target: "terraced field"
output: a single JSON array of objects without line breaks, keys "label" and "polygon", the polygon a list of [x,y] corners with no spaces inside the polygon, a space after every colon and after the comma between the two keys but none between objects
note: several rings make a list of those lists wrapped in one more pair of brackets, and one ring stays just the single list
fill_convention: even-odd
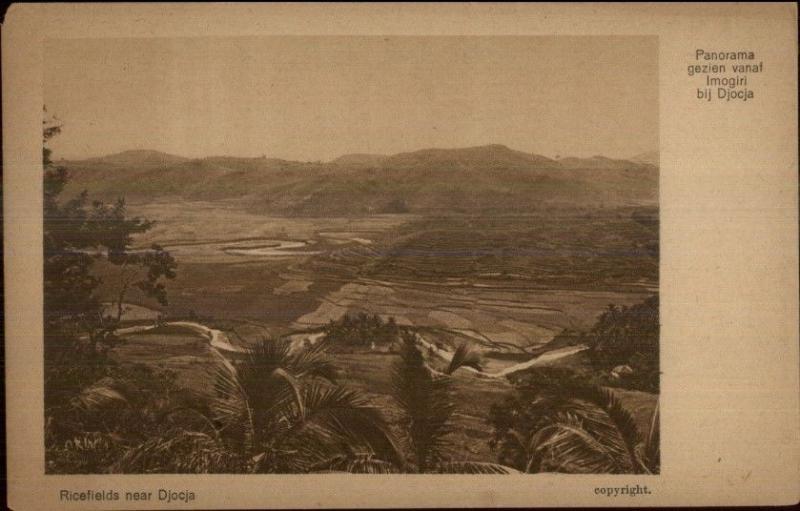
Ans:
[{"label": "terraced field", "polygon": [[433,341],[451,345],[468,340],[487,352],[523,353],[546,343],[564,329],[587,330],[608,304],[627,305],[639,303],[658,289],[658,226],[655,209],[623,208],[612,210],[567,210],[522,216],[484,217],[459,216],[415,219],[400,226],[368,246],[351,245],[325,253],[297,267],[318,278],[328,276],[350,276],[349,280],[320,299],[318,308],[295,319],[293,329],[322,325],[347,313],[365,312],[395,318],[399,324],[424,328]]},{"label": "terraced field", "polygon": [[372,278],[392,280],[398,279],[431,282],[469,282],[480,286],[518,288],[634,290],[656,286],[658,278],[658,225],[653,208],[619,208],[611,210],[557,210],[525,215],[428,217],[400,226],[397,240],[376,250],[379,256],[368,265],[368,273]]},{"label": "terraced field", "polygon": [[[158,219],[158,226],[137,242],[144,246],[157,241],[175,254],[179,264],[178,278],[169,284],[170,305],[159,309],[171,316],[195,314],[220,320],[250,321],[278,334],[322,325],[349,312],[365,312],[394,317],[399,324],[426,328],[433,340],[450,344],[464,339],[477,343],[483,350],[520,353],[544,344],[563,329],[586,329],[608,305],[638,303],[658,288],[658,227],[654,209],[624,208],[605,210],[558,210],[520,216],[482,217],[474,216],[420,217],[412,215],[377,215],[361,218],[271,218],[243,211],[236,203],[153,203],[131,207],[136,214]],[[104,291],[109,299],[114,296],[114,267],[105,268]],[[154,306],[133,292],[130,301]]]},{"label": "terraced field", "polygon": [[385,281],[360,280],[347,284],[325,296],[317,309],[298,318],[293,325],[296,329],[322,325],[347,313],[364,312],[395,318],[398,324],[425,327],[439,340],[456,339],[468,339],[487,349],[506,351],[520,351],[546,343],[565,328],[581,329],[590,327],[597,315],[610,303],[631,305],[645,299],[646,293],[626,293],[602,291],[545,290],[523,289],[513,293],[491,289],[460,286],[411,285],[407,283],[393,283]]}]

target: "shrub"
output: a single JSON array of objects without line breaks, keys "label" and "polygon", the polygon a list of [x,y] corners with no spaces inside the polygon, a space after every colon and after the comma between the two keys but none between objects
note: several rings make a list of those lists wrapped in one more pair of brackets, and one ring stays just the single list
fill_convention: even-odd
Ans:
[{"label": "shrub", "polygon": [[590,346],[589,355],[595,368],[607,374],[617,366],[628,365],[633,370],[632,374],[622,377],[618,380],[609,379],[608,383],[642,391],[659,392],[659,300],[656,294],[642,303],[627,307],[617,307],[612,305],[600,316],[592,329],[582,337],[584,343]]}]

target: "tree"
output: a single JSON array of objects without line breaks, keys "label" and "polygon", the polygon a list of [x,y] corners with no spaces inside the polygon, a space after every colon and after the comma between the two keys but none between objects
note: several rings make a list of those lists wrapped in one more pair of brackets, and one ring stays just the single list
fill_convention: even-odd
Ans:
[{"label": "tree", "polygon": [[163,435],[154,437],[128,450],[112,470],[120,472],[213,472],[292,473],[325,470],[346,460],[382,459],[387,466],[402,467],[406,464],[380,411],[358,392],[335,384],[337,369],[325,351],[325,342],[295,353],[289,340],[265,339],[248,349],[245,358],[238,362],[231,362],[215,351],[214,392],[208,398],[208,426],[201,430],[177,427]]},{"label": "tree", "polygon": [[[44,198],[43,207],[45,336],[49,346],[60,345],[58,351],[73,349],[77,337],[88,335],[90,350],[97,349],[96,344],[109,337],[97,333],[109,327],[103,321],[99,300],[95,292],[101,280],[93,271],[94,264],[101,259],[123,268],[138,266],[146,271],[146,276],[134,284],[147,294],[165,305],[166,293],[162,280],[174,278],[176,263],[169,253],[157,246],[139,254],[132,250],[133,236],[146,232],[154,225],[152,221],[128,215],[124,200],[120,199],[111,205],[98,201],[90,201],[85,191],[70,199],[63,199],[61,195],[69,179],[67,169],[53,164],[47,142],[62,131],[62,123],[56,118],[46,116],[43,123]],[[125,294],[132,281],[122,286],[121,295]]]},{"label": "tree", "polygon": [[395,341],[399,333],[399,329],[394,318],[390,317],[386,322],[377,314],[370,315],[362,312],[352,317],[346,313],[338,321],[330,320],[325,327],[325,339],[340,351],[355,347],[364,348],[373,345],[386,345]]},{"label": "tree", "polygon": [[[77,420],[69,405],[100,381],[119,373],[122,369],[113,364],[108,354],[118,340],[113,333],[117,322],[109,323],[103,316],[97,289],[101,281],[96,271],[96,262],[101,261],[116,266],[137,262],[147,273],[136,285],[150,296],[165,302],[167,295],[161,279],[174,277],[175,261],[160,247],[140,255],[131,249],[134,236],[145,232],[154,224],[149,220],[129,216],[123,199],[111,204],[90,200],[85,191],[72,198],[63,198],[63,192],[69,181],[67,169],[53,164],[47,142],[62,131],[62,122],[45,111],[43,122],[43,248],[44,354],[45,369],[44,380],[45,415],[48,426],[47,453],[59,452],[59,447],[51,443],[74,431],[71,425]],[[77,445],[108,445],[108,438],[102,440],[82,438]],[[105,386],[100,386],[91,396],[103,396]]]},{"label": "tree", "polygon": [[449,443],[447,436],[453,430],[452,416],[456,408],[450,375],[461,367],[470,366],[479,368],[479,361],[465,345],[458,349],[445,373],[436,375],[427,365],[418,345],[416,333],[405,331],[402,336],[401,357],[395,367],[393,382],[394,396],[403,413],[402,423],[414,458],[415,466],[408,465],[412,471],[423,473],[507,473],[514,472],[512,468],[490,463],[451,460],[447,454]]},{"label": "tree", "polygon": [[159,304],[164,305],[168,304],[166,289],[162,279],[174,279],[176,275],[175,271],[177,264],[174,258],[158,244],[152,244],[149,250],[137,252],[128,252],[120,254],[114,262],[119,266],[119,288],[117,298],[117,323],[121,322],[123,315],[123,308],[128,290],[133,286],[142,291],[146,296],[156,299]]},{"label": "tree", "polygon": [[621,383],[628,387],[650,392],[659,392],[659,302],[658,295],[653,295],[638,305],[617,307],[612,305],[599,317],[595,325],[581,340],[591,347],[588,353],[595,367],[606,372],[619,365],[629,365],[634,372]]}]

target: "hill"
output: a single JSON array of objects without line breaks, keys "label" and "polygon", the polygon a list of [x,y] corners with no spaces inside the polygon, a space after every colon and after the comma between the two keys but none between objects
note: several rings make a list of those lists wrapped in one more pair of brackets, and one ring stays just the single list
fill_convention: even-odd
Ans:
[{"label": "hill", "polygon": [[600,157],[554,159],[514,150],[502,145],[492,145],[452,149],[428,149],[391,155],[349,154],[328,162],[303,162],[266,158],[213,157],[190,159],[149,151],[132,151],[88,160],[59,162],[70,170],[72,179],[68,193],[87,189],[92,195],[107,198],[123,196],[130,200],[145,202],[164,197],[178,197],[190,200],[240,199],[253,211],[284,215],[311,216],[386,213],[399,211],[427,212],[528,211],[552,206],[653,205],[657,198],[658,168],[650,164]]},{"label": "hill", "polygon": [[341,156],[333,160],[329,163],[342,167],[349,168],[356,168],[360,167],[364,168],[375,167],[379,166],[388,158],[384,155],[355,153]]},{"label": "hill", "polygon": [[629,168],[633,162],[629,160],[617,160],[597,155],[590,158],[580,158],[570,157],[559,159],[558,162],[563,168],[578,169],[584,169],[591,170],[604,169],[606,170],[615,169],[619,170]]},{"label": "hill", "polygon": [[660,165],[660,155],[659,151],[650,151],[638,154],[630,158],[630,161],[658,166]]}]

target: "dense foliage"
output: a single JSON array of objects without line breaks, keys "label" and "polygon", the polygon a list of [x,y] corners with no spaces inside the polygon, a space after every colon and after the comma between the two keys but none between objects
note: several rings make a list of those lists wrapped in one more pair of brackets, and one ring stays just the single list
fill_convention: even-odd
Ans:
[{"label": "dense foliage", "polygon": [[128,269],[128,276],[120,290],[120,299],[124,298],[128,286],[133,285],[162,304],[167,304],[166,291],[162,280],[174,278],[177,264],[170,254],[155,244],[150,250],[132,251],[133,237],[150,229],[155,223],[141,218],[128,216],[123,198],[111,205],[98,201],[90,201],[86,191],[71,199],[62,199],[61,194],[70,178],[65,168],[53,165],[46,142],[61,132],[61,125],[54,117],[43,120],[43,163],[44,167],[43,202],[43,263],[45,334],[45,358],[48,363],[63,364],[62,357],[70,357],[78,351],[90,358],[96,353],[106,351],[112,344],[113,336],[109,335],[114,325],[103,314],[96,291],[101,281],[92,271],[94,263],[101,259],[115,266]]},{"label": "dense foliage", "polygon": [[656,407],[646,432],[640,431],[629,410],[625,409],[610,386],[659,393],[659,304],[657,295],[631,307],[610,305],[588,332],[565,331],[548,345],[549,349],[578,344],[587,344],[590,366],[566,367],[540,367],[519,373],[512,378],[515,388],[501,403],[493,405],[490,411],[490,422],[494,431],[490,446],[496,450],[498,462],[526,472],[615,473],[657,473],[660,467],[658,413]]},{"label": "dense foliage", "polygon": [[151,472],[170,473],[295,473],[312,471],[332,460],[354,457],[377,456],[396,466],[403,466],[403,455],[396,445],[380,412],[362,395],[335,383],[337,370],[325,352],[325,343],[297,352],[292,351],[289,340],[265,339],[248,349],[243,359],[233,362],[218,354],[210,377],[214,383],[213,390],[195,400],[195,416],[204,418],[202,422],[183,422],[126,450],[118,463],[110,467],[111,471],[131,473]]},{"label": "dense foliage", "polygon": [[[142,416],[132,417],[114,409],[110,416],[94,416],[98,402],[114,406],[123,402],[137,404],[130,409],[141,415],[149,413],[153,391],[148,386],[162,378],[148,369],[117,366],[111,360],[108,353],[120,340],[113,334],[121,318],[105,317],[96,291],[101,282],[92,269],[101,259],[114,267],[127,268],[130,276],[127,285],[134,285],[147,295],[166,305],[166,291],[163,280],[174,278],[177,264],[170,254],[157,245],[147,250],[132,251],[133,237],[150,229],[154,222],[128,215],[122,198],[112,205],[90,200],[85,192],[69,200],[60,197],[70,177],[66,170],[53,164],[46,142],[61,132],[61,125],[55,117],[43,120],[43,278],[44,334],[46,445],[48,470],[72,472],[92,472],[118,452],[125,421],[145,426]],[[118,387],[123,384],[130,390],[124,399]],[[135,432],[141,434],[148,430],[142,427]]]},{"label": "dense foliage", "polygon": [[386,322],[377,314],[370,315],[362,312],[356,315],[345,314],[337,321],[331,320],[325,327],[325,339],[330,342],[333,349],[340,349],[345,346],[368,348],[375,346],[384,346],[395,341],[401,331],[392,316]]},{"label": "dense foliage", "polygon": [[187,395],[175,390],[170,373],[157,373],[136,365],[90,385],[63,406],[57,419],[63,426],[57,429],[48,428],[48,471],[59,473],[295,473],[341,471],[357,473],[508,473],[514,470],[499,464],[453,460],[448,453],[448,435],[455,406],[449,375],[430,370],[418,348],[413,334],[405,334],[402,355],[396,366],[395,397],[403,410],[402,431],[393,432],[380,410],[372,404],[367,394],[336,384],[338,369],[326,352],[327,342],[294,352],[288,340],[266,339],[249,348],[243,357],[232,362],[218,353],[209,378],[215,383],[209,392]]},{"label": "dense foliage", "polygon": [[654,411],[648,430],[642,434],[631,414],[623,405],[615,393],[607,388],[587,383],[582,376],[569,368],[538,368],[527,373],[516,382],[515,389],[503,402],[492,406],[490,413],[490,422],[494,429],[491,445],[497,452],[498,462],[526,472],[608,473],[658,473],[660,465],[658,408]]},{"label": "dense foliage", "polygon": [[[46,447],[46,473],[100,473],[109,471],[127,450],[169,430],[176,420],[186,421],[195,414],[187,412],[188,404],[195,401],[194,392],[177,387],[174,372],[155,370],[143,364],[118,365],[107,359],[92,374],[78,380],[83,382],[67,388],[59,388],[53,383],[67,381],[66,377],[49,373],[49,399],[46,409],[45,443]],[[185,412],[187,417],[178,417]]]},{"label": "dense foliage", "polygon": [[450,442],[448,436],[453,430],[452,418],[457,408],[451,375],[461,367],[481,367],[478,358],[464,344],[459,348],[446,371],[440,374],[430,368],[419,348],[417,335],[407,330],[402,335],[400,358],[395,364],[393,376],[393,396],[402,411],[402,436],[411,453],[411,460],[405,468],[408,471],[422,473],[504,473],[515,472],[509,467],[491,463],[454,460],[449,452]]},{"label": "dense foliage", "polygon": [[628,365],[632,371],[628,374],[622,374],[610,383],[628,388],[658,393],[659,389],[659,300],[656,294],[642,303],[627,307],[609,306],[608,310],[601,315],[592,329],[582,337],[582,341],[590,346],[589,354],[595,368],[606,373],[613,371],[615,367]]}]

